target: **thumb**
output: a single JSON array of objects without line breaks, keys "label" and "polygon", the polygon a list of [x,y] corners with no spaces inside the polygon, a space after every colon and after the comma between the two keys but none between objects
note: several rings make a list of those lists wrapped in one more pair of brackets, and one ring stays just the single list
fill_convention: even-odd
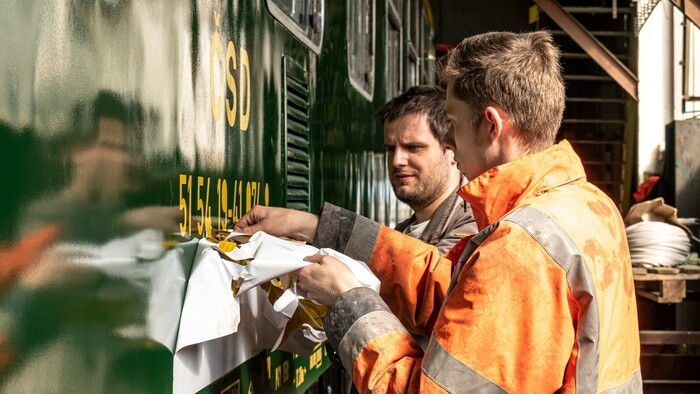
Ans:
[{"label": "thumb", "polygon": [[241,233],[252,235],[255,231],[254,226],[255,228],[255,225],[251,226],[240,226],[237,222],[234,226],[234,231]]},{"label": "thumb", "polygon": [[249,224],[244,220],[238,220],[234,225],[234,231],[242,233],[251,235],[258,231],[259,231],[259,224]]},{"label": "thumb", "polygon": [[304,258],[304,262],[305,261],[313,263],[320,263],[320,262],[322,258],[324,256],[319,253],[321,252],[317,252],[317,253],[311,256],[308,256]]}]

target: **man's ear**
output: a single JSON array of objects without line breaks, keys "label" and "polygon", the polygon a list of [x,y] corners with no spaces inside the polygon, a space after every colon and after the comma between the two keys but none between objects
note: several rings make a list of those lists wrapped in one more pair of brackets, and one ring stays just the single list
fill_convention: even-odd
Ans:
[{"label": "man's ear", "polygon": [[454,160],[454,153],[451,149],[445,148],[443,145],[444,152],[445,150],[445,155],[448,161],[452,164],[456,164],[456,162]]},{"label": "man's ear", "polygon": [[488,106],[485,110],[484,117],[488,124],[489,129],[488,130],[489,134],[489,138],[493,141],[499,138],[503,130],[504,120],[499,112],[496,108],[492,106]]}]

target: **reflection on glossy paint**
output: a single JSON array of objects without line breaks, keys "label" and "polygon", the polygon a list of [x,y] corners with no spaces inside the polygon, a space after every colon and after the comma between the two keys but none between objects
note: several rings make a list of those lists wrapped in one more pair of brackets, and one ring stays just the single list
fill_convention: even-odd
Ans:
[{"label": "reflection on glossy paint", "polygon": [[[0,160],[4,173],[0,180],[0,261],[0,392],[151,392],[172,392],[174,346],[181,304],[195,251],[185,246],[190,236],[229,226],[253,204],[269,204],[270,189],[246,153],[244,160],[227,160],[227,147],[244,146],[248,152],[262,151],[257,138],[241,141],[242,131],[252,130],[251,111],[253,107],[251,68],[252,58],[235,26],[225,4],[155,0],[76,0],[28,2],[15,0],[0,2],[0,134]],[[153,320],[153,308],[174,313],[169,319]],[[170,291],[165,303],[153,301],[157,289]],[[220,7],[216,26],[212,23],[213,7]]]},{"label": "reflection on glossy paint", "polygon": [[[190,237],[229,226],[254,204],[284,205],[287,201],[283,115],[294,103],[283,104],[285,73],[283,64],[297,64],[305,72],[305,129],[308,135],[310,209],[317,210],[325,199],[389,223],[396,201],[386,178],[374,114],[385,99],[383,89],[376,89],[374,101],[369,101],[347,84],[345,8],[341,2],[327,2],[321,28],[327,32],[318,54],[271,14],[266,0],[202,1],[138,0],[0,0],[0,183],[0,349],[0,392],[173,392],[173,348],[178,332],[178,319],[194,258]],[[240,379],[240,390],[271,391],[305,390],[329,363],[318,351],[311,360],[273,352],[256,355],[251,365],[263,365],[268,357],[272,367],[235,370],[220,378],[212,392],[218,392]],[[95,105],[100,94],[114,98],[109,117],[96,116]],[[242,355],[240,349],[212,347],[211,353],[223,358]],[[174,314],[156,324],[150,312],[161,308]],[[152,295],[160,290],[169,291],[166,302],[156,301]],[[384,83],[381,63],[376,65],[377,84]],[[378,63],[383,49],[376,47]]]}]

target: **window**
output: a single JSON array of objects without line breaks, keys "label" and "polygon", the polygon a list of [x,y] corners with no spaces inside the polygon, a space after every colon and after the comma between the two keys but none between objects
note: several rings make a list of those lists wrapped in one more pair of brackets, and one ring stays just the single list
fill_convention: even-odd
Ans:
[{"label": "window", "polygon": [[392,4],[395,10],[396,10],[398,15],[402,15],[403,14],[404,4],[404,0],[390,0],[391,6]]},{"label": "window", "polygon": [[398,96],[402,88],[402,77],[401,73],[402,67],[401,24],[401,20],[397,11],[394,7],[392,3],[389,3],[387,38],[387,54],[388,70],[387,79],[388,97],[391,98]]},{"label": "window", "polygon": [[684,68],[684,84],[683,91],[685,100],[694,101],[700,101],[700,29],[686,18],[684,25],[685,33],[684,58],[683,64]]},{"label": "window", "polygon": [[348,8],[348,21],[347,25],[348,49],[348,66],[349,78],[352,86],[356,88],[359,92],[369,100],[371,100],[373,95],[374,82],[375,52],[375,5],[374,0],[354,0],[347,2]]},{"label": "window", "polygon": [[417,48],[420,43],[419,34],[419,17],[421,8],[418,0],[409,0],[409,3],[406,8],[405,13],[405,18],[406,22],[404,29],[406,38],[407,64],[405,87],[407,88],[419,84],[420,80],[419,57]]},{"label": "window", "polygon": [[420,49],[419,51],[421,55],[421,83],[433,85],[436,81],[434,70],[435,68],[435,56],[433,46],[433,34],[431,24],[424,9],[421,13],[421,35]]},{"label": "window", "polygon": [[324,0],[267,0],[267,5],[270,12],[274,17],[297,37],[315,52],[320,54],[323,32]]},{"label": "window", "polygon": [[413,45],[409,43],[407,50],[408,50],[408,56],[407,82],[407,88],[415,85],[419,84],[418,71],[418,60],[416,51]]},{"label": "window", "polygon": [[421,7],[419,0],[410,0],[411,4],[408,10],[408,19],[409,39],[414,45],[418,45],[419,41],[419,18]]}]

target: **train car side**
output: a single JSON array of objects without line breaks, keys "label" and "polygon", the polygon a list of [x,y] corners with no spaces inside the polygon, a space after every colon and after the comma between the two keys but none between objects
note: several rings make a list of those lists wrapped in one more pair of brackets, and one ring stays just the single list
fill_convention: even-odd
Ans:
[{"label": "train car side", "polygon": [[[381,127],[375,115],[382,104],[401,89],[420,82],[431,82],[427,70],[432,49],[418,43],[430,38],[427,1],[373,0],[362,1],[284,0],[170,2],[166,0],[76,0],[27,2],[15,0],[0,4],[0,164],[0,263],[0,392],[250,392],[300,392],[309,389],[331,364],[324,346],[317,346],[308,358],[282,351],[269,352],[275,339],[264,336],[267,309],[242,310],[238,333],[191,345],[179,337],[198,252],[198,241],[215,230],[226,229],[255,204],[281,206],[317,212],[326,200],[391,225],[401,210],[386,179]],[[239,301],[242,305],[265,304],[265,294],[259,289]]]}]

